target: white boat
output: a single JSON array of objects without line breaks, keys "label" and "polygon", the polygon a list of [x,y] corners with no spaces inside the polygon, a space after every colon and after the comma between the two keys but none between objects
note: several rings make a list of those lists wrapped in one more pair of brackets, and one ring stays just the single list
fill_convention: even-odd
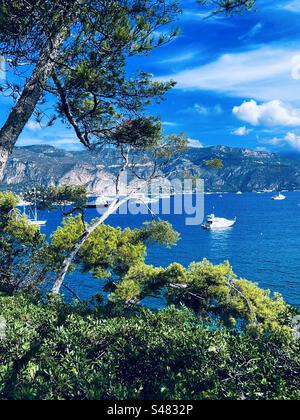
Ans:
[{"label": "white boat", "polygon": [[[133,196],[133,201],[134,201],[139,204],[148,204],[155,203],[159,201],[159,197],[154,197],[156,196],[151,197],[143,196],[144,197],[140,197],[134,198]],[[161,198],[168,198],[171,196],[164,196],[166,197],[161,196]]]},{"label": "white boat", "polygon": [[36,220],[32,219],[28,219],[28,222],[26,222],[30,225],[32,225],[41,227],[46,225],[47,223],[47,221]]},{"label": "white boat", "polygon": [[272,200],[277,201],[281,201],[286,199],[286,195],[285,197],[284,195],[280,193],[272,197]]},{"label": "white boat", "polygon": [[113,198],[112,197],[100,196],[101,197],[96,197],[96,199],[92,201],[87,202],[85,206],[86,209],[101,209],[108,208],[112,202],[113,200]]},{"label": "white boat", "polygon": [[237,194],[238,195],[242,195],[243,194],[242,191],[238,191]]},{"label": "white boat", "polygon": [[236,223],[236,219],[232,220],[217,217],[213,214],[212,214],[207,217],[206,222],[201,226],[205,229],[211,230],[218,229],[225,229],[231,227]]}]

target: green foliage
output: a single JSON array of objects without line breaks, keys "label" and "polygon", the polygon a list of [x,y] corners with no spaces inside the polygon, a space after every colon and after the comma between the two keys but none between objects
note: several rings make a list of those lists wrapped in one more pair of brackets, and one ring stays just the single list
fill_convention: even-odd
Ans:
[{"label": "green foliage", "polygon": [[[39,124],[46,120],[50,126],[58,117],[73,129],[80,142],[89,148],[105,144],[127,144],[139,148],[156,144],[161,132],[161,123],[155,119],[145,116],[145,107],[154,102],[160,102],[164,97],[166,92],[176,84],[172,81],[164,83],[154,80],[153,75],[143,71],[128,73],[127,68],[128,59],[135,55],[148,54],[154,49],[174,39],[178,34],[178,29],[167,29],[158,38],[155,34],[175,20],[180,12],[179,0],[120,0],[92,0],[86,1],[62,0],[48,1],[34,0],[29,2],[25,0],[7,2],[2,0],[0,4],[0,54],[6,57],[10,70],[9,74],[16,75],[11,83],[3,83],[0,87],[0,92],[10,95],[16,100],[25,86],[20,76],[24,60],[29,68],[35,69],[41,78],[45,77],[49,90],[58,98],[52,115],[47,118],[46,113],[36,107],[34,114]],[[56,57],[52,71],[48,74],[48,65],[39,64],[49,56]],[[40,103],[44,105],[46,101],[46,95],[41,92]],[[34,88],[37,82],[32,78]]]},{"label": "green foliage", "polygon": [[204,162],[205,164],[208,168],[219,169],[223,169],[224,165],[221,159],[210,159],[212,160],[207,160]]},{"label": "green foliage", "polygon": [[136,230],[136,239],[148,245],[151,245],[155,243],[158,243],[168,248],[174,246],[180,240],[180,235],[174,230],[172,226],[169,222],[157,220],[153,220],[152,222],[146,222],[143,228]]},{"label": "green foliage", "polygon": [[154,147],[158,144],[161,138],[162,134],[162,126],[160,122],[152,118],[139,118],[127,121],[115,130],[112,136],[112,142],[117,145],[121,145],[123,144],[127,145],[132,146],[137,149],[145,149],[149,148]]},{"label": "green foliage", "polygon": [[281,342],[273,335],[262,335],[255,339],[247,334],[232,332],[226,329],[212,329],[198,322],[194,315],[185,308],[178,309],[170,307],[155,313],[143,308],[137,313],[128,313],[115,317],[107,316],[98,311],[94,312],[80,305],[68,306],[58,300],[48,303],[41,303],[20,295],[13,297],[0,297],[0,313],[7,320],[6,339],[0,341],[0,399],[86,400],[101,399],[157,399],[161,400],[176,399],[254,400],[299,399],[300,379],[299,343],[294,341]]},{"label": "green foliage", "polygon": [[200,5],[209,7],[211,11],[212,15],[221,14],[229,15],[231,16],[237,14],[241,14],[245,12],[250,12],[253,8],[256,2],[255,0],[197,0]]},{"label": "green foliage", "polygon": [[[158,243],[164,246],[172,246],[177,242],[178,236],[169,223],[154,221],[146,224],[143,228],[132,230],[130,229],[120,230],[107,225],[100,225],[88,238],[79,251],[77,257],[74,262],[84,271],[90,271],[95,277],[104,278],[114,276],[122,276],[126,274],[130,268],[144,262],[146,254],[146,245]],[[62,227],[60,227],[53,233],[48,256],[57,260],[59,269],[63,257],[72,250],[75,244],[84,233],[84,227],[79,216],[75,217],[69,217],[65,219]]]},{"label": "green foliage", "polygon": [[[83,223],[81,215],[65,217],[62,225],[52,234],[51,240],[47,242],[36,226],[29,224],[27,218],[16,209],[17,199],[12,193],[0,193],[0,228],[1,284],[8,292],[8,288],[13,292],[25,284],[29,287],[36,286],[36,280],[41,284],[50,275],[60,270],[64,259],[73,249],[75,245],[93,224],[92,220],[90,225]],[[130,268],[145,262],[147,245],[156,243],[169,247],[175,244],[179,237],[168,222],[153,221],[144,225],[141,229],[127,229],[123,230],[102,224],[88,236],[86,241],[79,250],[70,269],[72,271],[77,267],[84,272],[90,272],[95,278],[108,279],[113,277],[117,280],[123,278]],[[63,187],[54,187],[49,190],[38,189],[33,191],[34,199],[43,207],[53,206],[53,202],[57,203],[72,199],[86,203],[85,189]]]},{"label": "green foliage", "polygon": [[11,193],[0,192],[0,290],[2,289],[9,293],[13,292],[16,289],[25,289],[33,287],[38,280],[42,270],[40,262],[40,251],[43,247],[45,243],[45,238],[40,233],[37,227],[29,224],[26,217],[21,215],[16,208],[19,199]]},{"label": "green foliage", "polygon": [[56,207],[61,206],[71,205],[76,208],[83,208],[87,201],[88,200],[86,188],[83,186],[77,186],[61,185],[59,186],[52,186],[48,188],[42,186],[36,187],[33,189],[25,192],[23,196],[24,199],[29,202],[36,203],[38,208],[43,210],[48,209],[52,209]]},{"label": "green foliage", "polygon": [[18,199],[13,193],[9,192],[1,192],[0,197],[0,208],[1,216],[5,216],[6,215],[16,207],[18,203]]},{"label": "green foliage", "polygon": [[278,293],[273,298],[270,291],[262,290],[255,284],[243,279],[238,279],[233,272],[229,262],[215,266],[205,260],[201,263],[193,263],[186,269],[178,264],[173,264],[166,269],[153,267],[142,264],[131,268],[117,287],[112,297],[115,300],[133,302],[141,300],[148,296],[165,296],[169,304],[173,303],[177,305],[184,304],[194,310],[197,315],[208,322],[220,322],[227,326],[245,326],[246,330],[254,334],[266,332],[278,333],[287,336],[291,334],[290,317],[290,309]]},{"label": "green foliage", "polygon": [[164,162],[169,163],[170,160],[182,155],[182,154],[188,150],[188,137],[183,133],[181,133],[177,135],[172,134],[167,136],[163,136],[160,141],[156,148],[154,146],[151,151],[150,151],[152,155],[152,159],[159,162],[161,168]]}]

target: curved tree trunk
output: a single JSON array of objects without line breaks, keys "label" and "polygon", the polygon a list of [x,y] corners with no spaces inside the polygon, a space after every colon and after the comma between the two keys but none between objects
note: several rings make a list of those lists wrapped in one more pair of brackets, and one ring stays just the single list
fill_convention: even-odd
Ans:
[{"label": "curved tree trunk", "polygon": [[9,155],[9,152],[7,148],[4,148],[0,146],[0,181],[4,180],[3,179],[6,165]]},{"label": "curved tree trunk", "polygon": [[[76,244],[71,252],[68,257],[66,257],[62,265],[60,273],[58,275],[52,288],[52,293],[57,294],[59,294],[65,278],[69,270],[71,264],[74,259],[77,255],[79,251],[82,246],[86,241],[90,235],[92,233],[86,232],[82,236],[77,244]],[[101,225],[97,224],[97,227]]]},{"label": "curved tree trunk", "polygon": [[81,248],[88,239],[92,233],[108,219],[110,215],[114,213],[117,210],[124,204],[130,200],[135,191],[134,190],[128,193],[126,197],[120,200],[119,195],[120,191],[119,188],[121,176],[127,168],[128,164],[128,156],[123,155],[124,159],[124,164],[122,168],[117,177],[116,186],[116,197],[102,216],[95,220],[94,223],[87,228],[74,246],[72,250],[68,256],[64,260],[60,271],[56,279],[52,288],[52,293],[59,294],[62,286],[71,264],[77,255]]},{"label": "curved tree trunk", "polygon": [[88,239],[93,232],[106,221],[109,216],[113,213],[123,204],[127,201],[127,198],[120,201],[116,199],[114,200],[102,217],[99,218],[91,225],[88,228],[80,238],[68,256],[65,258],[60,271],[55,280],[54,284],[52,288],[52,293],[59,294],[65,278],[74,259],[77,255],[79,251],[84,244]]}]

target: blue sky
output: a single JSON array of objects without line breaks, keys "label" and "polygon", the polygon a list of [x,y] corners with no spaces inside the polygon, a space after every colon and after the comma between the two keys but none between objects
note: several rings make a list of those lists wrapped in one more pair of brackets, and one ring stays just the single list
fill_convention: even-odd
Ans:
[{"label": "blue sky", "polygon": [[[240,16],[207,18],[207,11],[196,4],[196,0],[186,0],[182,2],[183,13],[178,22],[182,34],[170,44],[155,51],[148,57],[134,60],[130,63],[130,70],[142,69],[153,73],[158,80],[177,80],[177,85],[162,104],[154,106],[148,111],[155,115],[161,116],[166,133],[177,132],[185,132],[194,146],[199,147],[219,144],[263,150],[278,151],[300,150],[300,0],[257,0],[256,11]],[[19,140],[18,145],[43,143],[71,149],[80,147],[72,132],[58,122],[50,129],[42,129],[32,120]],[[8,108],[1,102],[1,121],[5,116]]]}]

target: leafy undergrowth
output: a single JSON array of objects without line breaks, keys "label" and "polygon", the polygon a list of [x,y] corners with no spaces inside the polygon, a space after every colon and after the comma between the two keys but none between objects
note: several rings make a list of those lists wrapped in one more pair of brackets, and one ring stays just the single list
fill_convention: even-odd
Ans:
[{"label": "leafy undergrowth", "polygon": [[144,308],[120,315],[99,309],[94,311],[82,305],[68,305],[57,299],[44,303],[35,301],[24,295],[0,297],[0,314],[6,319],[6,338],[0,341],[0,399],[178,399],[298,399],[300,395],[300,367],[299,344],[292,340],[282,340],[268,333],[255,337],[247,333],[231,331],[227,328],[210,328],[200,323],[190,311],[185,308],[177,309],[172,306],[156,312]]}]

